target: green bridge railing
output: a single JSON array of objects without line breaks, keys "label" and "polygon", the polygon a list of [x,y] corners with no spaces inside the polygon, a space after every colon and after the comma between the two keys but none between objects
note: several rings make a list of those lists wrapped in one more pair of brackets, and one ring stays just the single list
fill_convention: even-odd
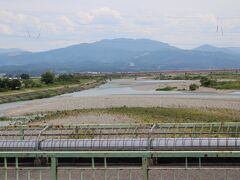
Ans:
[{"label": "green bridge railing", "polygon": [[[213,173],[213,177],[209,179],[220,179],[216,177],[220,172],[220,177],[225,180],[240,177],[240,168],[236,167],[204,167],[201,161],[202,159],[211,158],[240,158],[240,151],[227,151],[223,152],[217,151],[170,151],[145,151],[141,152],[131,151],[126,151],[122,152],[116,151],[105,151],[85,152],[81,151],[77,152],[50,152],[1,152],[0,156],[3,160],[3,166],[0,171],[1,173],[0,179],[7,180],[14,179],[18,180],[22,179],[27,180],[56,180],[65,179],[69,180],[100,179],[108,180],[117,179],[115,180],[126,179],[131,180],[138,179],[147,180],[158,179],[162,180],[167,179],[171,179],[175,180],[182,179],[192,179],[192,170],[197,175],[195,179],[203,180],[206,174],[203,171],[218,171],[218,173]],[[23,158],[36,158],[49,159],[49,166],[33,167],[21,167],[18,160]],[[108,165],[108,160],[114,158],[141,158],[140,166],[118,166]],[[181,167],[174,167],[154,165],[153,160],[157,158],[180,158],[184,158],[184,165]],[[90,165],[82,166],[73,166],[69,167],[65,166],[60,166],[59,160],[64,158],[82,159],[87,158],[91,159]],[[198,163],[193,166],[187,161],[192,158],[198,158]],[[104,159],[103,166],[96,165],[95,160],[100,158]],[[168,174],[168,178],[164,177],[164,171],[165,173],[170,170],[172,171]],[[97,175],[97,171],[102,171],[102,175]],[[61,175],[59,171],[65,170],[65,173]],[[182,172],[181,179],[178,174],[181,170]],[[156,173],[152,179],[151,172]],[[124,177],[120,174],[124,171]],[[26,173],[22,173],[23,170]],[[230,171],[236,171],[233,173]],[[170,174],[172,178],[169,178]]]}]

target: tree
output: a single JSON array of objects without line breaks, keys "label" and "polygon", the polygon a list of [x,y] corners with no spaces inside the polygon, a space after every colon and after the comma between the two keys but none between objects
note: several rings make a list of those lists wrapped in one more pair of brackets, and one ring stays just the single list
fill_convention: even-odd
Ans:
[{"label": "tree", "polygon": [[200,80],[201,86],[208,87],[211,85],[212,85],[217,82],[214,80],[212,80],[207,77],[202,77]]},{"label": "tree", "polygon": [[49,71],[46,72],[41,75],[41,81],[45,83],[46,84],[52,84],[54,82],[55,78],[55,74],[53,72]]},{"label": "tree", "polygon": [[21,81],[17,79],[12,79],[14,80],[10,80],[8,84],[9,89],[14,90],[20,89],[21,87]]},{"label": "tree", "polygon": [[9,79],[7,78],[3,78],[5,79],[0,79],[0,89],[5,90],[7,90],[9,87]]},{"label": "tree", "polygon": [[29,74],[24,74],[24,73],[20,75],[20,78],[25,80],[30,79],[30,78]]}]

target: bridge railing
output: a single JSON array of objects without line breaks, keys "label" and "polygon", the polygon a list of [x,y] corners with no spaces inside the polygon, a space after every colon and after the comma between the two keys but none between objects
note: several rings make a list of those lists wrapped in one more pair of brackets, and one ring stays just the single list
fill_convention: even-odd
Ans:
[{"label": "bridge railing", "polygon": [[[240,175],[240,170],[239,166],[229,166],[233,164],[217,166],[216,163],[214,166],[206,165],[201,161],[207,158],[214,158],[217,160],[220,158],[240,158],[240,151],[224,151],[171,151],[173,152],[165,151],[157,152],[153,151],[135,152],[130,151],[120,152],[108,152],[86,152],[80,151],[78,152],[4,152],[0,153],[1,164],[0,173],[0,178],[4,180],[67,180],[73,180],[77,179],[82,180],[94,179],[99,180],[110,180],[114,179],[119,180],[129,180],[140,179],[145,180],[186,179],[196,179],[200,180],[211,179],[225,179],[223,180],[237,179]],[[184,159],[184,162],[179,164],[163,164],[164,158],[180,158]],[[25,158],[34,158],[34,160],[39,160],[38,166],[31,166],[20,163]],[[118,158],[125,158],[131,160],[123,165],[118,164]],[[72,159],[74,163],[69,165],[63,162],[68,159]],[[197,159],[197,163],[189,162],[193,158]],[[132,160],[141,159],[138,163],[132,163]],[[90,163],[84,163],[84,159],[90,159]],[[103,162],[99,164],[99,159],[103,159]],[[114,163],[111,161],[115,159]],[[44,160],[45,163],[40,162]]]},{"label": "bridge railing", "polygon": [[13,140],[19,139],[23,140],[48,139],[84,139],[97,138],[101,139],[116,138],[135,138],[137,137],[142,138],[167,137],[165,138],[182,137],[240,137],[240,122],[229,122],[227,123],[170,123],[148,124],[104,124],[98,125],[94,124],[72,125],[53,125],[49,124],[45,126],[39,125],[33,125],[11,126],[0,127],[0,140]]}]

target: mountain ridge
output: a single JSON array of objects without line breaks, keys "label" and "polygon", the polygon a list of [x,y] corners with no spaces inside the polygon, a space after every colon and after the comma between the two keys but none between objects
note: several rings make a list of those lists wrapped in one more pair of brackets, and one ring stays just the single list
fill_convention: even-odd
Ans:
[{"label": "mountain ridge", "polygon": [[133,39],[119,38],[117,39],[107,39],[91,43],[83,43],[62,48],[41,52],[24,53],[16,56],[9,56],[5,54],[0,54],[0,73],[10,73],[15,74],[21,72],[25,72],[33,74],[39,74],[50,69],[57,73],[62,72],[67,72],[71,73],[75,72],[100,71],[108,72],[131,71],[147,71],[170,70],[196,69],[223,68],[240,68],[240,53],[238,53],[239,48],[220,48],[213,46],[205,45],[189,50],[181,49],[162,42],[146,39]]}]

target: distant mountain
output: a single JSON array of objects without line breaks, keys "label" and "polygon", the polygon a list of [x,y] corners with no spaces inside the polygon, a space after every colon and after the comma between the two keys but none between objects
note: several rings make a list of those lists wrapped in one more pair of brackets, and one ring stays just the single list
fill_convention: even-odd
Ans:
[{"label": "distant mountain", "polygon": [[234,54],[235,53],[240,54],[240,48],[236,47],[227,47],[221,48],[209,45],[205,44],[207,45],[203,45],[196,48],[194,50],[200,51],[211,52],[222,52],[230,54]]},{"label": "distant mountain", "polygon": [[121,39],[104,40],[93,43],[85,43],[44,52],[30,53],[25,53],[13,56],[6,55],[6,53],[0,54],[0,73],[7,73],[18,74],[24,72],[35,74],[39,74],[50,69],[56,72],[73,72],[100,71],[109,72],[124,71],[122,72],[131,71],[153,71],[164,70],[203,69],[232,68],[240,68],[240,54],[237,53],[238,49],[231,49],[219,48],[209,45],[205,45],[192,50],[184,50],[171,46],[168,44],[152,40],[144,39],[129,39],[119,38]]},{"label": "distant mountain", "polygon": [[227,49],[231,51],[232,52],[239,54],[240,54],[240,48],[238,47],[228,47]]}]

